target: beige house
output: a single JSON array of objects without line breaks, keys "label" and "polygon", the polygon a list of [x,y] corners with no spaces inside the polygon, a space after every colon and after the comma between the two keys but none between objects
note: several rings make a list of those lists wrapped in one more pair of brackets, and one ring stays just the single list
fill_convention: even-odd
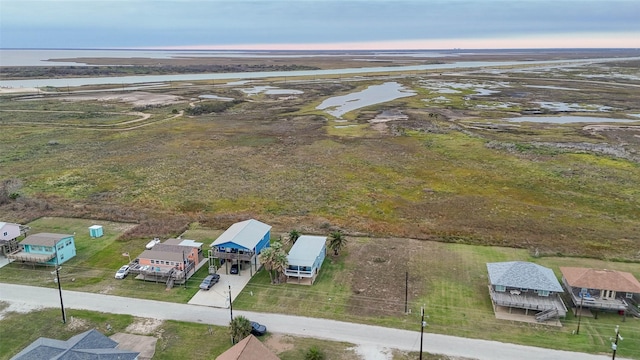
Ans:
[{"label": "beige house", "polygon": [[640,300],[640,283],[631,273],[613,270],[570,267],[560,267],[563,284],[570,294],[573,302],[575,306],[600,310],[621,311],[627,311],[638,317],[638,309],[637,305]]}]

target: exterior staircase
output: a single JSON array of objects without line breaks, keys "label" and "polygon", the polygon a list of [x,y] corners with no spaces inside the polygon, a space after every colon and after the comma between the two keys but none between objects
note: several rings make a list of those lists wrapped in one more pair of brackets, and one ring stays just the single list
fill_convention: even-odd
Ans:
[{"label": "exterior staircase", "polygon": [[631,299],[625,299],[627,300],[623,300],[627,306],[627,313],[635,317],[640,318],[640,308],[639,308],[637,303]]},{"label": "exterior staircase", "polygon": [[536,314],[535,318],[537,322],[542,322],[558,316],[558,310],[554,308],[555,309],[548,309]]},{"label": "exterior staircase", "polygon": [[165,288],[168,290],[173,288],[175,280],[173,274],[174,276],[174,269],[172,269],[168,274],[168,278],[166,282],[167,287]]}]

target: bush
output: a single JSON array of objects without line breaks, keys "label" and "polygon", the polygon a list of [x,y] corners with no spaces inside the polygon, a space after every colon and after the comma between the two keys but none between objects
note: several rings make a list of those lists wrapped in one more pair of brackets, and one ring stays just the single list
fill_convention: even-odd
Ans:
[{"label": "bush", "polygon": [[317,346],[313,346],[306,352],[305,356],[305,360],[323,360],[325,359],[325,355]]}]

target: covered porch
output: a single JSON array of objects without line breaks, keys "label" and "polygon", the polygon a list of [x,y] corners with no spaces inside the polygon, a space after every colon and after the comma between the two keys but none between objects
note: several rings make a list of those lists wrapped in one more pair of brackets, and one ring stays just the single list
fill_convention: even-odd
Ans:
[{"label": "covered porch", "polygon": [[497,292],[490,285],[489,287],[490,296],[494,306],[494,311],[497,306],[508,308],[510,313],[514,309],[524,309],[524,315],[529,315],[530,311],[532,315],[534,315],[540,312],[550,310],[557,310],[558,314],[558,317],[566,317],[567,309],[562,299],[557,294],[553,294],[547,297],[543,296],[539,296],[531,290],[524,292],[517,290]]}]

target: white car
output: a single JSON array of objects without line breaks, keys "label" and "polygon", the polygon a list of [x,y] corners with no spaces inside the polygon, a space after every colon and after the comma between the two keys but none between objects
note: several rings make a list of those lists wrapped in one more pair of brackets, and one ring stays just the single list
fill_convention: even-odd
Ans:
[{"label": "white car", "polygon": [[130,268],[128,265],[124,265],[116,272],[115,277],[117,279],[123,279],[128,275]]},{"label": "white car", "polygon": [[144,247],[148,250],[152,249],[156,244],[160,242],[160,240],[156,238],[152,240]]}]

